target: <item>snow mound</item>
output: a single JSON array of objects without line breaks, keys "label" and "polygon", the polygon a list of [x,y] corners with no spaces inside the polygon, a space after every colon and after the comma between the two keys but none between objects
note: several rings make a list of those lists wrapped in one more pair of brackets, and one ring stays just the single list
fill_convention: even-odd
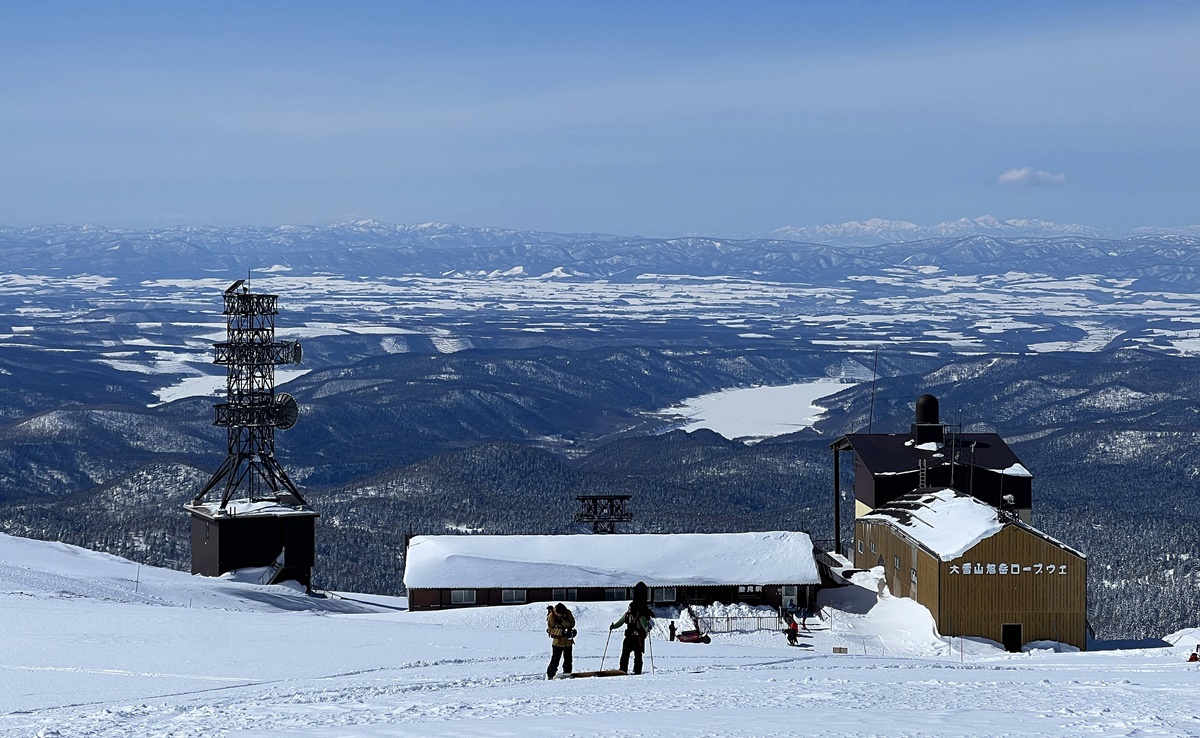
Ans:
[{"label": "snow mound", "polygon": [[943,658],[961,649],[972,655],[993,655],[1001,651],[999,645],[985,639],[944,637],[937,630],[934,618],[927,608],[912,599],[892,596],[886,585],[882,566],[856,573],[851,577],[852,586],[822,590],[817,598],[822,618],[829,622],[830,631],[853,652],[879,655],[926,658]]}]

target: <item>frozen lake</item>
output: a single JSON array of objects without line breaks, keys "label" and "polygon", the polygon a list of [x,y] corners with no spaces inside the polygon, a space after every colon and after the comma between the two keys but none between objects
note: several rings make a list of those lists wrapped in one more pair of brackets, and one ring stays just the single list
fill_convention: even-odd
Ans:
[{"label": "frozen lake", "polygon": [[729,389],[689,399],[677,406],[663,410],[664,414],[683,418],[685,422],[681,427],[688,432],[705,427],[729,438],[753,437],[760,438],[785,434],[809,427],[819,418],[824,409],[816,404],[818,400],[832,395],[857,384],[835,379],[816,379],[789,385]]}]

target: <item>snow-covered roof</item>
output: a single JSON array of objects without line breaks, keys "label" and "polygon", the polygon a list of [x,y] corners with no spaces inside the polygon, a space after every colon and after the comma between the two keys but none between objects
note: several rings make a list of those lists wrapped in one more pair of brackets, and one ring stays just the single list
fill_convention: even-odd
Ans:
[{"label": "snow-covered roof", "polygon": [[865,520],[881,520],[901,528],[906,534],[927,548],[945,562],[955,559],[980,542],[1000,531],[1008,520],[1001,520],[999,511],[971,496],[949,488],[907,495],[861,517]]},{"label": "snow-covered roof", "polygon": [[811,540],[806,533],[777,531],[721,534],[498,535],[417,536],[411,540],[407,552],[404,581],[408,588],[474,588],[629,587],[641,580],[650,586],[813,584],[820,583]]},{"label": "snow-covered roof", "polygon": [[967,494],[951,488],[945,488],[911,493],[898,498],[859,518],[868,521],[882,521],[901,529],[904,533],[944,561],[954,560],[982,541],[997,533],[1007,525],[1014,525],[1030,531],[1048,541],[1082,557],[1080,553],[1032,527]]}]

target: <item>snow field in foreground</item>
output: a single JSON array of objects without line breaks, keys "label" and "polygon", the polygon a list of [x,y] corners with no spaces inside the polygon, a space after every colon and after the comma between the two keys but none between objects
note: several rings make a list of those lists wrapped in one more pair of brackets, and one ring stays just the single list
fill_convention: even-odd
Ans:
[{"label": "snow field in foreground", "polygon": [[[348,595],[380,606],[345,599],[312,600],[284,587],[261,587],[158,570],[70,547],[0,536],[0,608],[8,628],[0,644],[0,735],[25,736],[650,736],[723,736],[1198,735],[1200,721],[1193,706],[1200,670],[1183,660],[1200,635],[1196,630],[1174,634],[1165,648],[1065,653],[1041,650],[1011,656],[984,641],[948,641],[934,634],[928,613],[911,602],[864,588],[829,592],[826,621],[810,620],[800,648],[788,647],[780,632],[714,634],[711,646],[652,640],[656,673],[638,677],[545,681],[549,649],[542,604],[426,613],[391,610],[398,599]],[[624,610],[621,603],[577,603],[576,670],[599,668],[609,623]],[[621,632],[615,631],[607,645],[606,668],[619,656]],[[833,655],[834,646],[846,646],[849,655]]]}]

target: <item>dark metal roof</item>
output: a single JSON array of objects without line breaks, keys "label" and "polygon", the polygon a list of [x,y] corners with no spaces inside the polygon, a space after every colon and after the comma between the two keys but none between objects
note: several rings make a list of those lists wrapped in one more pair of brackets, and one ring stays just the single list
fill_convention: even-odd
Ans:
[{"label": "dark metal roof", "polygon": [[952,435],[953,444],[948,443],[936,451],[919,449],[913,444],[910,434],[879,434],[858,433],[846,435],[834,442],[833,447],[838,450],[853,450],[863,465],[873,474],[910,472],[919,468],[919,459],[930,459],[939,454],[938,461],[949,461],[953,446],[957,447],[958,456],[957,463],[992,470],[1002,470],[1022,462],[999,435],[994,433],[961,433]]}]

